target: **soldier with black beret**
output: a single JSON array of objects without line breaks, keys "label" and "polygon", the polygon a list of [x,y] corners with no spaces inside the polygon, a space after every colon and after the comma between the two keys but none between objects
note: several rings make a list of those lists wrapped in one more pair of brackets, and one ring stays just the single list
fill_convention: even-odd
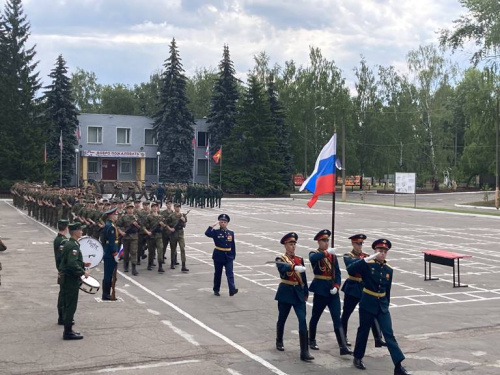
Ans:
[{"label": "soldier with black beret", "polygon": [[[225,267],[229,290],[229,295],[232,296],[239,292],[235,286],[233,270],[233,262],[236,256],[234,232],[226,228],[231,218],[226,214],[222,214],[218,216],[218,222],[215,223],[206,230],[205,235],[213,239],[215,247],[212,256],[214,263],[214,278],[213,287],[214,295],[219,296],[223,268]],[[219,229],[214,229],[217,224],[219,225]]]},{"label": "soldier with black beret", "polygon": [[314,274],[314,278],[310,286],[310,291],[314,292],[314,296],[312,314],[309,325],[309,344],[311,349],[319,350],[316,341],[316,331],[319,320],[325,308],[328,307],[333,322],[334,330],[340,350],[340,355],[348,355],[352,353],[347,346],[344,331],[342,327],[340,316],[341,306],[339,295],[339,291],[341,283],[341,272],[335,252],[334,248],[329,247],[331,233],[327,228],[318,232],[314,238],[318,243],[318,249],[310,252],[309,257]]},{"label": "soldier with black beret", "polygon": [[347,268],[348,273],[353,276],[357,274],[361,275],[364,284],[362,296],[359,305],[359,317],[360,325],[358,329],[355,346],[353,363],[356,368],[364,370],[366,368],[362,360],[364,356],[369,333],[375,319],[378,320],[394,365],[394,375],[406,375],[411,374],[402,366],[402,362],[405,358],[394,336],[389,308],[390,302],[390,295],[393,276],[393,269],[387,264],[386,260],[387,252],[391,249],[392,245],[390,241],[386,239],[380,239],[372,242],[372,249],[375,251],[373,255],[352,262]]},{"label": "soldier with black beret", "polygon": [[79,289],[81,281],[81,276],[88,277],[88,273],[84,267],[90,266],[90,263],[84,263],[78,240],[82,237],[82,230],[84,229],[80,222],[76,222],[68,225],[70,238],[64,245],[60,262],[59,269],[63,303],[62,308],[64,329],[63,340],[76,340],[84,338],[79,333],[72,330],[72,325],[77,306]]},{"label": "soldier with black beret", "polygon": [[298,238],[298,236],[295,232],[291,232],[282,237],[280,243],[285,247],[285,253],[275,259],[281,280],[275,298],[278,302],[278,308],[279,314],[277,324],[276,350],[284,351],[283,338],[285,324],[292,306],[299,321],[300,354],[300,359],[304,361],[311,361],[315,359],[310,354],[308,348],[308,335],[306,319],[306,303],[309,294],[303,258],[295,255],[295,250]]},{"label": "soldier with black beret", "polygon": [[[360,273],[355,275],[349,275],[345,281],[341,289],[344,293],[344,299],[342,316],[341,317],[343,329],[346,335],[346,341],[347,339],[347,331],[349,318],[361,299],[363,287],[363,281]],[[362,251],[363,244],[367,237],[365,234],[356,234],[349,237],[353,248],[349,253],[344,254],[344,262],[347,267],[356,260],[370,256]],[[375,340],[375,347],[381,347],[386,345],[382,338],[377,319],[375,319],[372,328],[373,335]],[[347,342],[350,347],[350,343],[347,340]]]}]

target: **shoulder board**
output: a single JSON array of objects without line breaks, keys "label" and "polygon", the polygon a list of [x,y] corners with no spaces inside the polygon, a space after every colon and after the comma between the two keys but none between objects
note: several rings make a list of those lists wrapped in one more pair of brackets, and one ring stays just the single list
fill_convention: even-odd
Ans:
[{"label": "shoulder board", "polygon": [[392,266],[391,266],[387,263],[384,265],[386,266],[392,270],[393,269]]},{"label": "shoulder board", "polygon": [[373,264],[377,262],[375,260],[371,260],[366,263],[368,263]]}]

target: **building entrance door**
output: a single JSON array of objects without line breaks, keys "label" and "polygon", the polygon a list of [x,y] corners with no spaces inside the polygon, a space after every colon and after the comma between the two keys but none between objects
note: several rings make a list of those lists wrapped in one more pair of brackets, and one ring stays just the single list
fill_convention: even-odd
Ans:
[{"label": "building entrance door", "polygon": [[117,180],[117,167],[118,163],[116,159],[103,159],[102,162],[102,179],[105,180]]}]

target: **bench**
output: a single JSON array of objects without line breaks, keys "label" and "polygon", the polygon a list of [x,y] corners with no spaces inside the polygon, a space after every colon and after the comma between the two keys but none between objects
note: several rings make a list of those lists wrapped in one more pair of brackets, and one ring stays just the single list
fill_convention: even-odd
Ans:
[{"label": "bench", "polygon": [[[471,258],[471,255],[465,255],[451,252],[444,250],[423,250],[424,256],[424,281],[433,280],[439,280],[439,278],[432,278],[431,271],[431,264],[434,263],[442,265],[447,266],[453,267],[453,287],[466,287],[469,285],[461,284],[460,281],[460,267],[459,263],[460,259],[467,258]],[[428,262],[429,273],[429,277],[427,277],[427,264]],[[457,266],[455,269],[455,260],[457,260]],[[456,284],[456,278],[458,282]],[[457,273],[457,278],[455,276]]]}]

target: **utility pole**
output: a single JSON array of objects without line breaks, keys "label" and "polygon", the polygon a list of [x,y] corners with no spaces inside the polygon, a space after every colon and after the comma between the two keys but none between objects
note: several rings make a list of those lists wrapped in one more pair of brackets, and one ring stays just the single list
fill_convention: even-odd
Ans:
[{"label": "utility pole", "polygon": [[500,178],[500,148],[499,144],[500,132],[500,100],[497,93],[496,121],[496,178],[495,201],[495,206],[498,211],[499,207],[499,202],[500,196],[499,198],[500,192],[499,193],[500,186],[499,180]]}]

